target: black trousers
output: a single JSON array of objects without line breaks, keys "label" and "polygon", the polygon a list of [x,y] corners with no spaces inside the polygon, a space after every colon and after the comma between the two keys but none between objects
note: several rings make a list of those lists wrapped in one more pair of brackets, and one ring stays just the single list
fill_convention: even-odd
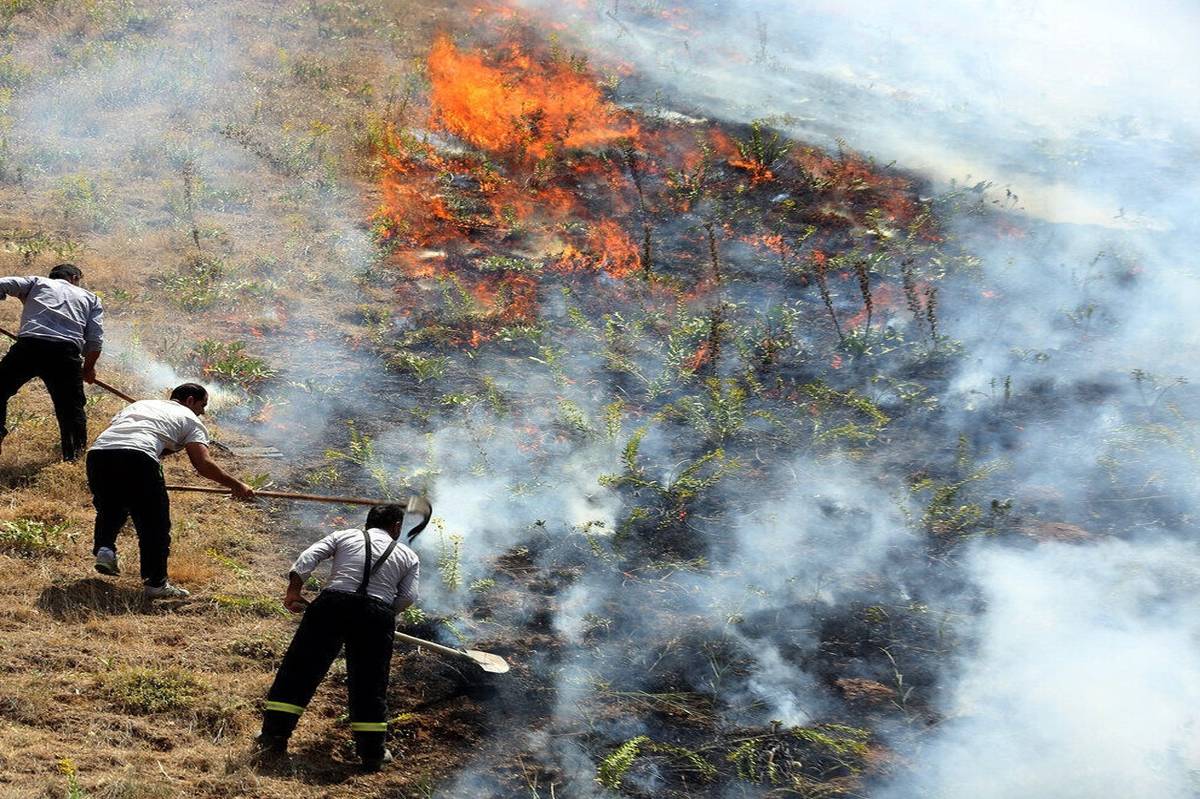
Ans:
[{"label": "black trousers", "polygon": [[147,586],[161,586],[166,582],[171,528],[169,501],[161,466],[155,459],[140,451],[129,449],[89,450],[86,461],[87,478],[96,511],[93,554],[103,547],[116,550],[117,536],[124,523],[132,517],[139,541],[141,578]]},{"label": "black trousers", "polygon": [[63,460],[74,460],[83,452],[87,443],[87,424],[82,376],[83,359],[79,347],[70,342],[19,337],[0,361],[0,437],[7,435],[7,403],[24,385],[35,378],[41,378],[50,394],[60,431]]},{"label": "black trousers", "polygon": [[306,610],[268,694],[262,730],[265,736],[286,740],[294,730],[299,719],[341,649],[345,645],[351,727],[359,756],[366,761],[383,757],[387,717],[386,696],[394,638],[395,612],[389,605],[364,595],[324,590]]}]

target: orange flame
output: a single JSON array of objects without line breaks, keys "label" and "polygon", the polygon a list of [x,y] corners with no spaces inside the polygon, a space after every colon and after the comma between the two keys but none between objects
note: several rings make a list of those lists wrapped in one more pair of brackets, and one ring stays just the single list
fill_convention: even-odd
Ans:
[{"label": "orange flame", "polygon": [[641,254],[638,246],[618,223],[610,219],[605,219],[589,227],[583,251],[572,244],[567,244],[559,255],[554,267],[560,272],[573,272],[600,269],[617,278],[627,277],[637,272],[641,263]]},{"label": "orange flame", "polygon": [[604,100],[596,83],[564,62],[543,66],[514,46],[498,67],[489,65],[481,54],[461,52],[446,35],[435,40],[428,61],[432,101],[436,115],[446,129],[485,150],[546,157],[562,147],[582,149],[637,135],[637,125],[623,118],[614,106]]},{"label": "orange flame", "polygon": [[685,363],[686,368],[694,372],[699,370],[709,363],[712,357],[711,350],[711,345],[709,341],[705,340],[699,346],[695,352]]}]

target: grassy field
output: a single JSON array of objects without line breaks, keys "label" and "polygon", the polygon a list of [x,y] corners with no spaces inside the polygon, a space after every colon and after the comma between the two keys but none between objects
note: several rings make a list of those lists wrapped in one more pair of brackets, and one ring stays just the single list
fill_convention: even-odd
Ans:
[{"label": "grassy field", "polygon": [[[61,259],[78,262],[108,311],[109,343],[99,369],[104,378],[135,393],[156,397],[179,374],[221,384],[235,401],[269,370],[240,349],[257,334],[285,323],[291,295],[343,287],[354,271],[339,255],[370,206],[364,131],[394,103],[435,11],[425,4],[281,3],[14,2],[0,8],[4,44],[0,64],[0,273],[41,275]],[[44,391],[32,383],[10,406],[11,435],[0,460],[0,606],[4,643],[0,669],[0,795],[13,797],[308,796],[402,795],[432,775],[431,763],[418,754],[405,769],[373,777],[355,777],[337,682],[321,694],[296,741],[299,749],[319,748],[316,770],[297,779],[257,774],[243,762],[274,667],[295,623],[278,603],[298,532],[283,512],[212,498],[175,496],[171,578],[194,593],[187,603],[146,603],[140,595],[133,532],[122,534],[124,575],[112,581],[90,571],[91,508],[82,466],[55,462],[57,431]],[[91,388],[89,406],[90,433],[96,435],[122,403]],[[20,306],[12,301],[0,305],[0,323],[14,330]],[[168,479],[198,480],[177,457],[167,468]],[[224,459],[234,473],[262,472],[261,464]]]}]

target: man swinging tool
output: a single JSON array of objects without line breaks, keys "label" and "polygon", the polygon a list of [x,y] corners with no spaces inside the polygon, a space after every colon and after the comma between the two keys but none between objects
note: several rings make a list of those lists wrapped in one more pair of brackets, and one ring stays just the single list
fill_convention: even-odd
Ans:
[{"label": "man swinging tool", "polygon": [[146,598],[184,598],[190,592],[170,583],[167,578],[171,526],[169,500],[161,467],[161,455],[186,450],[193,467],[200,475],[228,487],[236,498],[248,499],[254,496],[253,488],[225,472],[208,454],[208,431],[199,419],[209,402],[206,388],[192,382],[178,385],[167,400],[138,400],[115,415],[109,428],[97,437],[86,457],[87,477],[96,511],[94,538],[95,570],[110,577],[119,574],[116,547],[118,532],[131,516],[139,539],[141,575]]},{"label": "man swinging tool", "polygon": [[7,432],[7,401],[32,379],[41,378],[50,394],[60,431],[63,460],[75,460],[86,448],[87,436],[83,382],[95,381],[95,365],[101,353],[103,312],[100,300],[92,293],[81,287],[82,271],[73,264],[58,264],[49,273],[49,279],[37,276],[0,278],[0,299],[12,295],[23,303],[20,327],[15,342],[0,362],[0,448]]},{"label": "man swinging tool", "polygon": [[[257,756],[262,759],[286,757],[287,743],[300,717],[344,644],[346,652],[351,728],[363,768],[373,772],[392,759],[385,747],[387,709],[386,696],[393,645],[396,612],[407,608],[416,600],[419,578],[419,559],[412,549],[399,541],[406,512],[404,505],[377,505],[369,511],[364,529],[346,529],[329,534],[303,551],[291,568],[284,604],[291,612],[304,614],[268,694],[261,733],[257,740]],[[331,581],[310,606],[301,596],[301,588],[318,563],[332,557]],[[415,498],[408,503],[408,515],[421,515],[421,520],[408,534],[409,545],[427,524],[432,510],[426,501]]]}]

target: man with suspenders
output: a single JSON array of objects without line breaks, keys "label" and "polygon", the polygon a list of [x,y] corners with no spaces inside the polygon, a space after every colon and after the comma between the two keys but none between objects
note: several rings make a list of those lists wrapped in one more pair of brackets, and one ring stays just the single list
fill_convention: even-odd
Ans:
[{"label": "man with suspenders", "polygon": [[[268,694],[262,729],[257,741],[259,757],[281,757],[286,755],[287,744],[298,720],[344,644],[346,653],[351,728],[359,756],[365,769],[375,771],[392,758],[385,746],[387,709],[386,696],[393,645],[396,612],[404,610],[416,600],[419,577],[419,559],[412,549],[399,541],[405,515],[404,506],[389,504],[371,507],[363,530],[352,528],[331,533],[303,551],[292,566],[284,604],[290,612],[304,614]],[[302,587],[318,563],[332,557],[331,581],[310,605],[301,596]],[[421,522],[407,534],[410,545],[429,521],[427,504]]]}]

